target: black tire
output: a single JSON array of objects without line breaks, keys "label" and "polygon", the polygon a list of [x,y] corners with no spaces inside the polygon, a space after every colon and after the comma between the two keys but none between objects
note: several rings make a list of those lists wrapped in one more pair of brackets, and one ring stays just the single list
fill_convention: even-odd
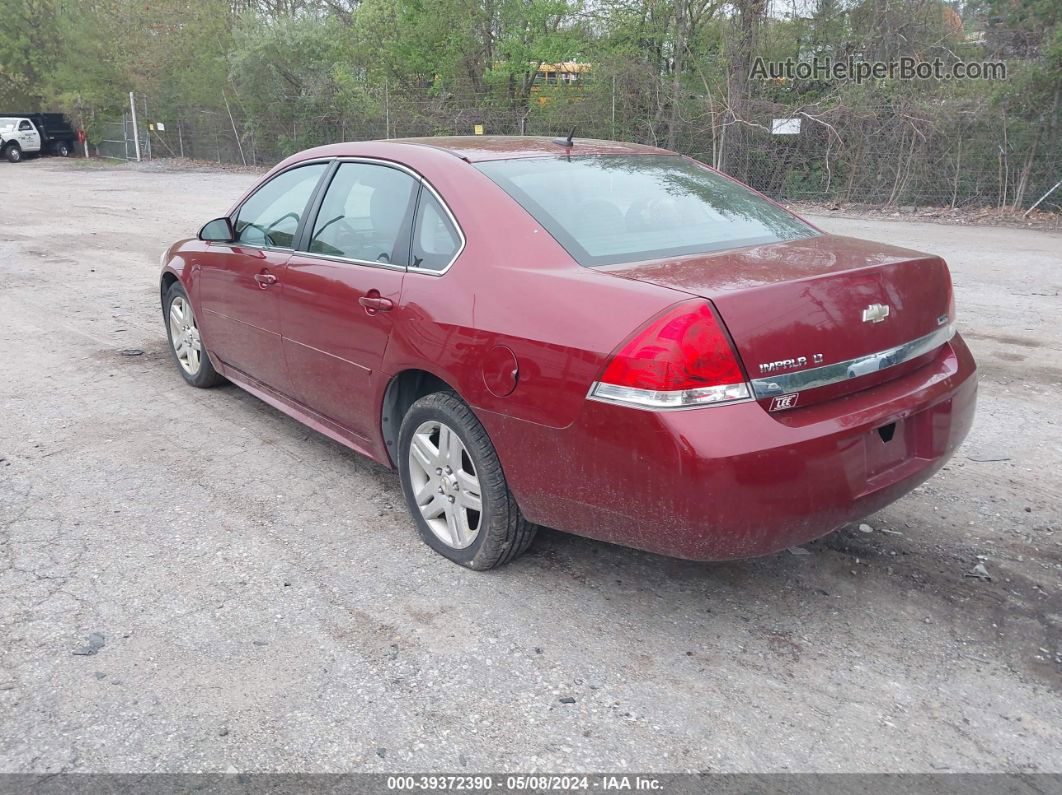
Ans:
[{"label": "black tire", "polygon": [[[496,452],[485,430],[471,409],[453,392],[437,392],[421,398],[414,403],[403,418],[399,436],[398,463],[403,493],[422,540],[437,552],[457,564],[476,570],[486,570],[508,563],[524,552],[530,545],[538,528],[524,519],[509,488]],[[443,422],[461,441],[478,477],[482,509],[479,516],[477,535],[470,545],[462,549],[454,548],[437,536],[423,516],[414,496],[409,454],[414,434],[426,422]]]},{"label": "black tire", "polygon": [[213,366],[205,346],[205,341],[199,335],[200,347],[198,361],[198,367],[193,373],[187,369],[180,359],[174,342],[170,317],[173,302],[178,298],[182,299],[183,306],[187,306],[192,312],[192,320],[195,324],[194,310],[191,310],[191,303],[185,290],[179,282],[174,282],[166,292],[163,302],[164,323],[169,344],[169,349],[178,370],[186,382],[197,388],[210,388],[225,382],[224,377],[217,373]]},{"label": "black tire", "polygon": [[70,156],[73,147],[68,142],[60,141],[54,145],[54,151],[57,156],[64,157]]},{"label": "black tire", "polygon": [[6,146],[3,151],[3,156],[11,163],[19,163],[23,158],[23,154],[19,144],[13,143]]}]

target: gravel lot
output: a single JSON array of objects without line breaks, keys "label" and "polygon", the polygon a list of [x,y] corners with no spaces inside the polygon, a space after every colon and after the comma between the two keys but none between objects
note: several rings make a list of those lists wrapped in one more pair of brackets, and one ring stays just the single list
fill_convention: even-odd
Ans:
[{"label": "gravel lot", "polygon": [[[310,431],[233,386],[204,392],[185,387],[168,355],[158,302],[158,256],[166,245],[222,211],[255,178],[254,174],[89,164],[47,158],[0,168],[6,198],[0,232],[0,338],[7,375],[0,384],[0,772],[277,771],[1062,771],[1062,330],[1062,234],[1023,230],[815,217],[827,229],[944,254],[953,268],[961,326],[981,365],[980,412],[972,435],[947,469],[907,498],[868,519],[872,532],[851,528],[807,546],[808,553],[717,565],[678,561],[545,531],[525,558],[495,573],[466,572],[432,553],[414,536],[395,475]],[[992,581],[964,576],[982,562]]]}]

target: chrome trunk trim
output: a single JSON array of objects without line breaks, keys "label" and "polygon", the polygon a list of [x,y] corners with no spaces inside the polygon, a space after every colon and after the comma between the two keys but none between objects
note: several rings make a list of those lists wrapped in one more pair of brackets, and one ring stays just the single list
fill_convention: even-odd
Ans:
[{"label": "chrome trunk trim", "polygon": [[955,333],[955,325],[948,325],[917,339],[886,350],[814,368],[754,379],[750,382],[756,400],[827,386],[893,367],[933,351],[952,339]]}]

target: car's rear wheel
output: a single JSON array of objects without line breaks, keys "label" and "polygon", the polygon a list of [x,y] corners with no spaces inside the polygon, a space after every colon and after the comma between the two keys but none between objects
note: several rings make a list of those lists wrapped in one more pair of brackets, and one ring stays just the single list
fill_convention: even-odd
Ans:
[{"label": "car's rear wheel", "polygon": [[58,142],[55,147],[55,152],[58,156],[63,157],[68,157],[71,152],[71,148],[69,144],[65,142]]},{"label": "car's rear wheel", "polygon": [[439,392],[421,398],[412,405],[403,420],[399,436],[399,466],[404,496],[422,538],[430,547],[456,563],[473,569],[484,570],[509,562],[527,549],[535,535],[536,527],[524,519],[509,489],[496,452],[484,429],[469,407],[452,392]]},{"label": "car's rear wheel", "polygon": [[216,372],[207,354],[191,303],[186,292],[179,282],[174,282],[167,291],[164,302],[167,332],[171,351],[182,375],[189,384],[199,388],[208,388],[223,382],[224,378]]}]

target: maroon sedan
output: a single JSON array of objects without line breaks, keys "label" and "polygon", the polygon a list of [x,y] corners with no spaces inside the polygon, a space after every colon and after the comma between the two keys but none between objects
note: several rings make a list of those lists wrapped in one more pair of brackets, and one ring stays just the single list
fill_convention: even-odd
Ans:
[{"label": "maroon sedan", "polygon": [[537,524],[673,556],[706,560],[763,555],[815,538],[893,502],[930,477],[945,463],[970,429],[976,398],[975,362],[955,328],[951,276],[941,258],[891,246],[829,235],[737,182],[688,158],[651,147],[601,141],[478,137],[418,139],[339,144],[301,152],[277,166],[223,216],[165,252],[161,300],[174,356],[187,383],[206,388],[227,379],[311,427],[400,473],[403,492],[420,534],[430,546],[456,563],[482,570],[508,561],[527,549]]}]

